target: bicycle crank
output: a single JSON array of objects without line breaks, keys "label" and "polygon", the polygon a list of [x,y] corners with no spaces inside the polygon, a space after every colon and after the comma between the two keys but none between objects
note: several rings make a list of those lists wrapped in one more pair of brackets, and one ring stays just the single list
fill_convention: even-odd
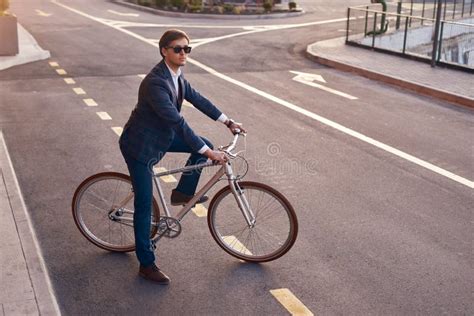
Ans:
[{"label": "bicycle crank", "polygon": [[162,216],[164,217],[160,217],[160,219],[157,225],[158,230],[157,233],[160,237],[175,238],[180,235],[181,231],[181,227],[180,223],[177,219],[170,217]]}]

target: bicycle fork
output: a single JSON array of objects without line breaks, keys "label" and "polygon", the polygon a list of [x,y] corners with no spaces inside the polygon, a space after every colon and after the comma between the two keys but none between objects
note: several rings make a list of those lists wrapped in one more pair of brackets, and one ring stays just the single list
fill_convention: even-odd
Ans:
[{"label": "bicycle fork", "polygon": [[241,188],[233,175],[232,171],[230,167],[228,167],[229,184],[232,192],[241,211],[247,223],[249,228],[253,228],[256,223],[256,218],[250,206],[242,188]]}]

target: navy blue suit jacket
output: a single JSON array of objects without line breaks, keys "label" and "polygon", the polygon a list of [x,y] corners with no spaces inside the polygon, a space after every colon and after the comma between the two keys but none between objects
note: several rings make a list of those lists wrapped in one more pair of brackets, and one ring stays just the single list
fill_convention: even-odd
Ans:
[{"label": "navy blue suit jacket", "polygon": [[170,72],[163,59],[149,73],[140,84],[137,104],[125,126],[119,142],[122,153],[139,161],[146,164],[158,162],[166,152],[172,143],[176,134],[182,139],[196,152],[205,145],[204,141],[194,133],[180,113],[183,99],[189,102],[213,120],[217,120],[222,112],[208,100],[193,89],[186,79],[181,75],[178,80],[180,87],[180,96],[177,95]]}]

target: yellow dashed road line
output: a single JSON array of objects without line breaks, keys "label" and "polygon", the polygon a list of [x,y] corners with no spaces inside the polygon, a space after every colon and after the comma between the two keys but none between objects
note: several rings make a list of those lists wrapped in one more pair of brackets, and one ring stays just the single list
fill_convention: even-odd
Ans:
[{"label": "yellow dashed road line", "polygon": [[123,131],[123,128],[121,127],[111,127],[111,128],[118,136],[122,136],[121,135]]},{"label": "yellow dashed road line", "polygon": [[[163,176],[159,178],[166,183],[172,183],[177,182],[176,178],[172,175],[166,175],[168,176]],[[162,167],[161,167],[156,167],[155,169],[154,167],[156,173],[163,172],[167,171],[167,169]]]},{"label": "yellow dashed road line", "polygon": [[84,103],[88,106],[96,106],[98,105],[94,100],[89,98],[90,99],[83,99]]},{"label": "yellow dashed road line", "polygon": [[72,85],[70,84],[74,84],[77,83],[73,80],[75,79],[69,78],[64,78],[64,80],[67,84]]},{"label": "yellow dashed road line", "polygon": [[189,102],[185,100],[183,100],[183,106],[190,107],[190,108],[194,108],[194,106]]},{"label": "yellow dashed road line", "polygon": [[278,289],[270,290],[270,292],[279,302],[281,304],[286,308],[291,315],[306,316],[313,316],[314,314],[287,288]]},{"label": "yellow dashed road line", "polygon": [[81,95],[86,94],[86,92],[81,88],[73,88],[73,90],[76,94]]},{"label": "yellow dashed road line", "polygon": [[192,210],[196,216],[201,217],[206,217],[208,212],[206,207],[205,207],[201,204],[196,204],[196,205]]},{"label": "yellow dashed road line", "polygon": [[52,67],[59,67],[59,64],[56,62],[49,62],[49,65]]},{"label": "yellow dashed road line", "polygon": [[252,255],[252,254],[236,237],[232,235],[228,236],[224,236],[223,239],[223,240],[225,243],[236,251],[243,253],[247,255]]},{"label": "yellow dashed road line", "polygon": [[63,69],[56,69],[56,72],[60,75],[65,75],[68,73]]},{"label": "yellow dashed road line", "polygon": [[97,115],[103,120],[112,120],[112,119],[108,113],[106,112],[96,112]]}]

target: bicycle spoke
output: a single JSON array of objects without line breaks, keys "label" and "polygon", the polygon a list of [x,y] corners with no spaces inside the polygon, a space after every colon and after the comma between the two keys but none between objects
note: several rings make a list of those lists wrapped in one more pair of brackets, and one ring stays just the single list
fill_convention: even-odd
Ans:
[{"label": "bicycle spoke", "polygon": [[268,187],[258,184],[247,185],[246,181],[239,184],[244,192],[245,197],[256,220],[254,226],[249,226],[236,202],[235,198],[230,189],[222,191],[222,195],[208,212],[211,219],[211,233],[218,233],[219,239],[224,242],[219,245],[231,254],[244,260],[260,262],[272,260],[286,253],[292,246],[296,237],[296,231],[291,228],[296,225],[291,208],[286,202],[279,197],[279,193]]}]

